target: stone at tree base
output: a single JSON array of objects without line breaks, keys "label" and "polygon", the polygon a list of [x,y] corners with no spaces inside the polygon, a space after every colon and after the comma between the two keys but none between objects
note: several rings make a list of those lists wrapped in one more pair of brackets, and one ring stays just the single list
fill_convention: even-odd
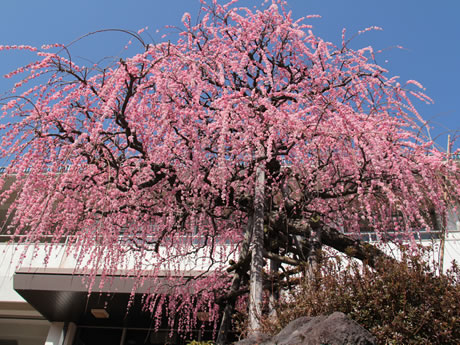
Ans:
[{"label": "stone at tree base", "polygon": [[236,343],[233,345],[329,345],[376,345],[376,340],[370,333],[356,322],[346,317],[346,315],[340,312],[335,312],[329,316],[303,317],[299,318],[291,322],[277,335],[271,338],[265,335],[253,336]]}]

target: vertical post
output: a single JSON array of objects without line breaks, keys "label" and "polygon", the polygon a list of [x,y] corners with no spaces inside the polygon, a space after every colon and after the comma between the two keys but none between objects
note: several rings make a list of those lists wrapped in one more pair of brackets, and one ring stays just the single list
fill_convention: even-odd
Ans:
[{"label": "vertical post", "polygon": [[45,342],[45,345],[63,345],[64,337],[64,322],[52,322]]},{"label": "vertical post", "polygon": [[[272,317],[276,317],[276,304],[279,298],[279,287],[277,286],[272,286],[271,289],[269,299],[269,316]],[[273,276],[271,277],[276,276],[281,266],[279,262],[274,260],[270,260],[270,274]]]},{"label": "vertical post", "polygon": [[63,344],[64,345],[71,345],[73,344],[77,328],[76,324],[72,322],[69,322],[67,326],[67,329],[65,333],[65,338]]},{"label": "vertical post", "polygon": [[322,245],[321,242],[320,228],[316,228],[311,230],[311,234],[309,240],[309,253],[307,257],[307,261],[308,265],[307,269],[306,274],[308,280],[313,280],[315,276],[316,270],[317,272],[319,262],[318,261]]},{"label": "vertical post", "polygon": [[307,257],[306,257],[308,265],[306,271],[306,276],[307,280],[312,280],[315,278],[315,274],[318,268],[321,251],[322,247],[321,236],[322,227],[321,229],[321,219],[319,215],[315,213],[311,217],[309,221],[310,229],[310,237],[308,238],[308,242],[309,248]]},{"label": "vertical post", "polygon": [[120,345],[124,345],[126,340],[126,337],[127,329],[125,326],[122,331],[122,333],[120,341]]},{"label": "vertical post", "polygon": [[263,284],[263,267],[264,225],[264,205],[265,173],[264,167],[260,163],[256,169],[255,191],[254,202],[254,224],[252,241],[251,246],[252,259],[251,261],[250,280],[249,303],[249,329],[250,333],[255,334],[259,332],[261,327],[260,318],[262,314]]},{"label": "vertical post", "polygon": [[[439,273],[442,274],[443,272],[443,267],[445,251],[445,245],[446,231],[447,221],[442,220],[441,225],[442,226],[441,231],[440,253],[439,258]],[[448,162],[450,159],[450,152],[451,142],[450,144],[451,139],[450,135],[448,135],[447,142],[447,158]]]}]

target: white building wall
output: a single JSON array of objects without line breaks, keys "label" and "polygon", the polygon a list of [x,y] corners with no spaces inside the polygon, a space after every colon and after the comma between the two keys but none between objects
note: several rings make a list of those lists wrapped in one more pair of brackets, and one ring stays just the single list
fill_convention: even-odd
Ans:
[{"label": "white building wall", "polygon": [[4,243],[0,243],[0,341],[16,341],[18,345],[43,345],[48,334],[50,323],[21,297],[13,288],[13,276],[19,261],[20,256],[20,252],[15,250],[14,246],[9,246]]}]

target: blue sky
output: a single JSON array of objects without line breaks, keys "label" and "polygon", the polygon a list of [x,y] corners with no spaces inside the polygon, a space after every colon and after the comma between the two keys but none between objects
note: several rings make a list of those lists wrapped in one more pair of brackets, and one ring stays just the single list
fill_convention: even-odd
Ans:
[{"label": "blue sky", "polygon": [[[384,53],[378,57],[378,62],[389,70],[391,75],[399,75],[402,81],[414,78],[424,85],[429,96],[434,99],[435,104],[427,106],[417,101],[416,106],[423,117],[430,122],[432,136],[440,146],[446,146],[448,132],[455,136],[460,129],[460,22],[460,1],[451,0],[288,0],[289,5],[295,18],[310,14],[319,14],[323,18],[310,20],[316,34],[329,41],[339,43],[342,28],[346,28],[349,36],[369,26],[380,26],[385,30],[370,32],[353,40],[352,47],[359,48],[372,45],[375,50],[384,49]],[[156,42],[161,41],[160,35],[166,31],[165,25],[181,25],[180,19],[185,11],[191,13],[193,18],[197,17],[200,5],[198,0],[79,0],[75,1],[61,0],[5,0],[0,2],[0,10],[3,15],[0,24],[0,44],[28,44],[38,46],[47,43],[68,43],[85,34],[99,29],[116,28],[134,30],[149,26],[148,32]],[[128,40],[128,36],[118,33],[104,33],[81,41],[72,46],[72,55],[96,61],[106,56],[119,55]],[[32,55],[25,53],[0,52],[0,75],[4,74],[21,65],[31,61]],[[260,6],[263,0],[240,0],[239,5],[249,7]],[[0,95],[11,87],[11,80],[0,78]],[[399,45],[406,49],[392,48]],[[460,148],[458,141],[454,148]],[[155,33],[158,28],[161,34]]]}]

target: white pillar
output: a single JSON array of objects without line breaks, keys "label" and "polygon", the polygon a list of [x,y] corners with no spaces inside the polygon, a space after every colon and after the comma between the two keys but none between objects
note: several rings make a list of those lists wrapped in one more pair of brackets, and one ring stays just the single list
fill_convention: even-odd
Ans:
[{"label": "white pillar", "polygon": [[74,340],[77,328],[76,324],[72,322],[69,322],[68,325],[67,329],[65,333],[65,338],[63,344],[64,345],[72,345]]},{"label": "white pillar", "polygon": [[51,322],[51,324],[46,341],[45,340],[45,345],[63,345],[64,337],[64,322]]}]

